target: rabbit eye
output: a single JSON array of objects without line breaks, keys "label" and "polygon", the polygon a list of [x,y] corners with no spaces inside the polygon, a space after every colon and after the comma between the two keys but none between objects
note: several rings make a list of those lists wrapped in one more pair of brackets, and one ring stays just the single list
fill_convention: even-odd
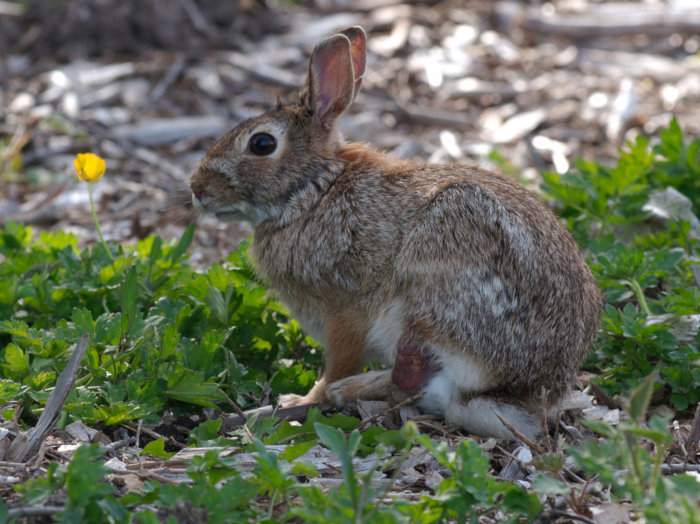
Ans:
[{"label": "rabbit eye", "polygon": [[275,137],[267,133],[255,133],[250,139],[248,144],[250,152],[257,156],[266,156],[271,154],[275,151],[277,144]]}]

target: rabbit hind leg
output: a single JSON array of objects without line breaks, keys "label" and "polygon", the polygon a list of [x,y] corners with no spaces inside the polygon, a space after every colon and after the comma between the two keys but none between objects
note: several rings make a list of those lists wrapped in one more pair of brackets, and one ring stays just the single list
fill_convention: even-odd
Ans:
[{"label": "rabbit hind leg", "polygon": [[[453,400],[445,409],[444,416],[446,421],[461,427],[467,431],[481,436],[512,440],[518,438],[520,434],[530,440],[536,440],[537,436],[542,433],[541,420],[520,405],[486,395],[478,395],[465,400],[459,399]],[[518,434],[513,433],[510,428],[514,429]]]},{"label": "rabbit hind leg", "polygon": [[[497,389],[497,382],[483,365],[466,353],[459,353],[438,348],[432,348],[440,369],[425,386],[422,398],[418,402],[418,406],[422,411],[444,417],[447,422],[477,435],[507,439],[512,439],[516,437],[508,428],[509,425],[526,437],[533,439],[541,432],[541,421],[515,401],[489,394],[488,392]],[[505,425],[500,419],[506,420]]]}]

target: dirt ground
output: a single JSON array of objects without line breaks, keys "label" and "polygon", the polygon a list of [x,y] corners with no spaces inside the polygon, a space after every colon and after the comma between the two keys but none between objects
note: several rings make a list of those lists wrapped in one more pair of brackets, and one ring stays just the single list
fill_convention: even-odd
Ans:
[{"label": "dirt ground", "polygon": [[[541,170],[565,171],[579,158],[610,161],[619,145],[636,134],[652,134],[675,114],[691,136],[700,133],[700,9],[689,0],[604,3],[581,0],[558,0],[546,3],[471,1],[319,0],[315,2],[289,2],[190,0],[66,1],[34,0],[23,4],[0,1],[0,220],[19,220],[43,228],[65,228],[86,241],[94,239],[85,188],[72,174],[73,154],[90,150],[107,158],[108,174],[95,188],[105,237],[116,240],[132,240],[156,233],[172,239],[194,218],[188,203],[187,178],[214,139],[246,117],[260,112],[301,85],[312,45],[336,30],[360,23],[369,33],[369,61],[363,91],[341,125],[347,138],[371,143],[398,156],[430,162],[464,162],[506,172],[534,185]],[[220,258],[250,231],[245,225],[219,224],[204,217],[197,232],[194,262],[201,265]]]}]

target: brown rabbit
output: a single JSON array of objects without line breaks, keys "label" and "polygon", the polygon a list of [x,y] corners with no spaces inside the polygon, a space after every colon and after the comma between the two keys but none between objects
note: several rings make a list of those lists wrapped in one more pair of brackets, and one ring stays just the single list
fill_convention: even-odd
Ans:
[{"label": "brown rabbit", "polygon": [[[537,197],[507,178],[470,167],[456,165],[426,166],[398,160],[362,144],[344,143],[335,122],[356,97],[365,68],[366,38],[363,29],[354,27],[321,41],[311,56],[307,81],[297,101],[241,123],[213,146],[190,181],[195,205],[223,219],[250,221],[254,226],[252,253],[260,273],[303,326],[326,349],[324,374],[307,396],[284,396],[282,405],[321,402],[340,404],[359,398],[403,398],[422,392],[417,406],[473,433],[512,439],[509,425],[530,438],[540,433],[540,413],[553,409],[574,381],[576,370],[588,351],[599,324],[601,297],[593,278],[570,235]],[[389,369],[360,374],[368,359],[378,361]]]}]

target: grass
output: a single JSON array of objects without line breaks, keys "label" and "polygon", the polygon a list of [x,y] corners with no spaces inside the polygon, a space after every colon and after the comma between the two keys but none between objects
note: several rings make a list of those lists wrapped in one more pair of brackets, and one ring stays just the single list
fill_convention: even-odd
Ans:
[{"label": "grass", "polygon": [[[671,420],[688,420],[700,399],[700,337],[684,327],[700,310],[698,234],[687,220],[655,220],[644,205],[657,193],[671,187],[688,197],[693,213],[700,214],[700,140],[688,141],[674,120],[653,143],[642,137],[621,152],[619,162],[611,168],[584,161],[564,176],[544,172],[543,193],[577,238],[606,297],[603,327],[585,369],[603,394],[628,406],[628,417],[616,425],[585,421],[584,440],[554,440],[536,452],[527,485],[493,478],[491,457],[474,440],[462,439],[456,443],[422,431],[412,422],[397,430],[376,426],[360,429],[358,418],[312,411],[302,425],[259,418],[229,435],[221,435],[220,410],[258,407],[281,393],[304,392],[313,384],[321,363],[321,350],[277,302],[271,300],[247,263],[245,245],[202,273],[186,263],[193,230],[171,245],[154,236],[132,245],[96,245],[79,250],[76,239],[67,233],[35,233],[27,226],[7,222],[0,230],[0,404],[6,424],[16,419],[23,428],[32,427],[81,334],[90,334],[88,351],[58,423],[60,429],[77,420],[106,432],[142,423],[153,427],[173,419],[192,426],[185,443],[202,447],[229,446],[236,452],[223,458],[215,449],[192,460],[186,470],[187,482],[178,485],[150,478],[135,491],[118,484],[105,467],[105,450],[96,445],[82,445],[67,465],[51,460],[46,471],[34,470],[12,489],[0,487],[9,504],[0,501],[0,523],[27,507],[57,507],[52,518],[60,522],[177,522],[189,514],[208,522],[467,522],[488,514],[500,521],[525,522],[557,517],[554,500],[565,500],[566,511],[584,516],[605,498],[650,523],[698,522],[699,480],[688,474],[664,476],[662,467],[678,440],[670,433]],[[407,456],[422,448],[439,468],[442,480],[412,499],[395,497],[391,492]],[[320,443],[339,458],[343,482],[327,491],[312,481],[324,476],[305,453]],[[172,441],[154,438],[140,451],[143,457],[164,460],[172,454]],[[252,452],[255,465],[245,472],[235,457]],[[375,457],[370,470],[356,471],[357,457]],[[277,443],[286,446],[280,454],[272,451]],[[587,482],[572,482],[572,474]]]}]

